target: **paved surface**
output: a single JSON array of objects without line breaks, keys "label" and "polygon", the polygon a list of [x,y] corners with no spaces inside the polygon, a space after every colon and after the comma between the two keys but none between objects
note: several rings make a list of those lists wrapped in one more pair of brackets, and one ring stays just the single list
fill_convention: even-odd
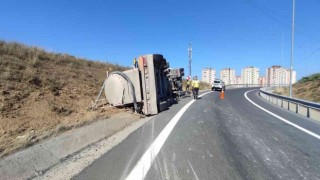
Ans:
[{"label": "paved surface", "polygon": [[122,113],[120,114],[105,120],[101,120],[80,128],[69,131],[40,144],[31,147],[16,153],[0,160],[0,179],[6,179],[10,180],[17,179],[29,179],[37,176],[53,166],[63,161],[70,156],[91,144],[111,135],[121,130],[139,119],[139,116],[128,113]]},{"label": "paved surface", "polygon": [[[184,113],[168,137],[147,174],[145,179],[320,179],[320,140],[305,133],[285,123],[257,108],[244,98],[244,93],[251,89],[230,89],[225,92],[225,99],[220,101],[218,92],[209,93],[191,105],[188,111]],[[185,98],[178,104],[173,106],[168,110],[154,117],[147,123],[128,136],[125,140],[103,155],[77,175],[73,179],[125,179],[149,146],[171,119],[191,98]],[[248,93],[248,97],[259,105],[292,122],[315,133],[320,134],[320,127],[319,123],[272,105],[259,97],[256,90]]]}]

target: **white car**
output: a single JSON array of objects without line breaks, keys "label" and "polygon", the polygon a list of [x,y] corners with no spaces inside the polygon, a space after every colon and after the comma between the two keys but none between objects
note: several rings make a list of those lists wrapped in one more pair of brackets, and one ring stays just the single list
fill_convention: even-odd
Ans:
[{"label": "white car", "polygon": [[216,90],[223,91],[221,90],[225,91],[225,83],[221,80],[215,80],[213,84],[212,85],[212,91],[218,91]]}]

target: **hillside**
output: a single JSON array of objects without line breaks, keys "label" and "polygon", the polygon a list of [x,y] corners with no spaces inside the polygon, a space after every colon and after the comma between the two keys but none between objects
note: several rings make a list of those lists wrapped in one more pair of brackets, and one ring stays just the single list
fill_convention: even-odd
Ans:
[{"label": "hillside", "polygon": [[75,57],[67,54],[54,53],[50,53],[40,48],[28,46],[12,42],[0,41],[0,158],[21,148],[26,147],[51,136],[80,125],[86,124],[99,118],[103,118],[111,115],[120,110],[110,109],[102,113],[89,111],[87,110],[91,103],[98,93],[106,74],[106,71],[125,70],[126,68],[118,65],[108,64],[81,59]]},{"label": "hillside", "polygon": [[[211,89],[211,85],[205,82],[200,81],[200,90],[206,90]],[[182,84],[183,82],[183,90],[186,90],[186,83],[187,83],[186,79],[183,79]]]},{"label": "hillside", "polygon": [[[293,85],[293,95],[295,98],[302,99],[309,101],[316,102],[320,103],[320,73],[316,73],[318,74],[314,74],[307,77],[303,77],[303,78]],[[287,96],[289,95],[289,89],[287,88],[279,88],[275,90],[274,93]]]}]

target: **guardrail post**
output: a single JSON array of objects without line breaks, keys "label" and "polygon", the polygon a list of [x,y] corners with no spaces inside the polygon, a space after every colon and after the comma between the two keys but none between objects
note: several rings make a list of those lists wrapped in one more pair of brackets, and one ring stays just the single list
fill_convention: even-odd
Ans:
[{"label": "guardrail post", "polygon": [[[298,115],[301,109],[303,112],[300,113],[308,118],[317,119],[315,120],[320,120],[319,115],[320,117],[320,104],[318,103],[311,102],[293,98],[286,97],[279,95],[274,94],[269,92],[271,88],[266,88],[263,91],[261,87],[259,94],[260,92],[260,96],[265,99],[265,100],[273,103],[273,105],[275,100],[277,105],[278,105],[280,99],[281,100],[280,104],[282,108],[284,108],[290,111],[296,112]],[[317,115],[314,115],[312,110],[313,110],[317,111],[314,113]],[[306,108],[306,114],[304,108]],[[294,106],[296,106],[295,109],[294,111]],[[302,106],[302,109],[300,107],[298,106]],[[287,105],[287,107],[284,106]],[[311,111],[310,109],[311,107]]]}]

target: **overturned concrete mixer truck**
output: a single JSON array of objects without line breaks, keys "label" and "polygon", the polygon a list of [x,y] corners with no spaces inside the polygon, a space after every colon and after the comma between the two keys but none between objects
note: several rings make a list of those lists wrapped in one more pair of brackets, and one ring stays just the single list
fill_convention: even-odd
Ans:
[{"label": "overturned concrete mixer truck", "polygon": [[[133,69],[122,72],[112,72],[105,80],[102,90],[104,90],[107,101],[111,106],[121,106],[132,107],[137,112],[147,115],[154,115],[166,109],[174,103],[177,102],[181,92],[182,84],[182,78],[184,75],[184,68],[173,69],[169,67],[169,63],[161,54],[149,54],[138,57],[138,68]],[[100,91],[99,96],[100,97],[102,91]]]}]

